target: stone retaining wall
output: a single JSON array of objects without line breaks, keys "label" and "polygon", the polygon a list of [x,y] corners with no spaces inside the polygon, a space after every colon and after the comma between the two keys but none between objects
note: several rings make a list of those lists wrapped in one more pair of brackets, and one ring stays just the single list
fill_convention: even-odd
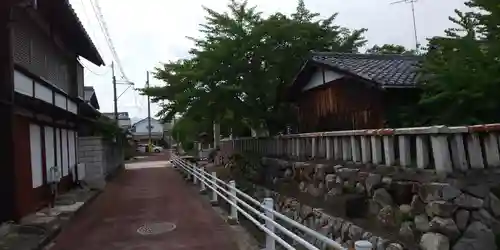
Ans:
[{"label": "stone retaining wall", "polygon": [[[500,232],[500,202],[496,184],[500,174],[496,171],[475,175],[471,173],[467,176],[442,179],[432,171],[389,167],[377,167],[376,169],[352,167],[327,163],[296,162],[269,158],[263,158],[262,163],[270,174],[274,187],[285,184],[295,185],[300,192],[322,202],[335,201],[340,197],[356,197],[354,202],[346,207],[346,213],[340,218],[330,216],[321,211],[299,203],[294,199],[284,197],[274,192],[270,192],[277,202],[278,210],[297,221],[301,220],[313,228],[336,239],[347,245],[359,239],[369,240],[380,246],[375,249],[410,249],[417,245],[424,250],[497,250],[496,239]],[[358,218],[375,218],[379,226],[397,234],[398,242],[390,242],[379,237],[374,236],[348,221],[351,216]],[[263,198],[261,190],[257,195]]]},{"label": "stone retaining wall", "polygon": [[[259,200],[269,197],[273,198],[274,202],[274,209],[288,217],[332,239],[341,244],[348,249],[353,249],[355,242],[361,240],[367,240],[371,242],[376,250],[400,250],[404,249],[401,244],[374,235],[351,222],[342,218],[333,216],[326,213],[320,208],[314,208],[306,204],[300,202],[294,198],[279,194],[279,193],[257,185],[253,185],[249,190],[251,195]],[[294,232],[312,244],[321,249],[329,249],[315,238],[291,228],[285,221],[280,224]],[[293,245],[301,245],[297,243]],[[283,237],[285,235],[279,234]]]}]

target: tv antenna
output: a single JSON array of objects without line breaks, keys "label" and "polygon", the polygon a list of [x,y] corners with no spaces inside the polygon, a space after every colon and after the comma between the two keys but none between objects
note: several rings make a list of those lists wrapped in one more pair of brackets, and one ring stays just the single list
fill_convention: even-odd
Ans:
[{"label": "tv antenna", "polygon": [[419,0],[400,0],[398,1],[390,3],[393,4],[398,4],[402,3],[411,4],[412,13],[414,33],[415,45],[416,50],[418,53],[420,45],[418,41],[417,29],[416,20],[415,7],[415,3]]}]

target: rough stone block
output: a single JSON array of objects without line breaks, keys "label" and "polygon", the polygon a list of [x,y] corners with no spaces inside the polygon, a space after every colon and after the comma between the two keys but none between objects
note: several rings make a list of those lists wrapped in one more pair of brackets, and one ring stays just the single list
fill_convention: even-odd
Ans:
[{"label": "rough stone block", "polygon": [[450,243],[448,238],[442,234],[438,233],[427,233],[422,236],[420,240],[420,244],[419,244],[422,250],[449,250],[450,248]]},{"label": "rough stone block", "polygon": [[468,227],[462,236],[453,247],[453,250],[496,250],[497,246],[495,240],[495,236],[493,232],[486,226],[480,222],[472,222]]}]

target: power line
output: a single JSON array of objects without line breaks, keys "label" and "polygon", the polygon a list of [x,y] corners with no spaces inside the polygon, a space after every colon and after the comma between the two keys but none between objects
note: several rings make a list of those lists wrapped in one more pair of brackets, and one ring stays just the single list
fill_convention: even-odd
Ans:
[{"label": "power line", "polygon": [[[84,15],[87,21],[87,28],[88,26],[92,33],[92,39],[95,41],[97,41],[96,34],[94,29],[91,29],[92,25],[91,24],[91,19],[88,13],[83,0],[80,0],[80,1]],[[102,53],[102,52],[97,45],[96,48],[101,55]]]},{"label": "power line", "polygon": [[94,13],[98,21],[100,28],[104,35],[109,48],[114,59],[119,69],[123,79],[128,82],[130,82],[126,76],[120,59],[113,44],[113,42],[110,35],[109,30],[103,16],[98,0],[95,0],[95,2],[91,0],[90,2],[94,11]]},{"label": "power line", "polygon": [[107,68],[107,71],[102,73],[98,73],[94,71],[90,68],[91,67],[86,66],[79,58],[77,59],[80,64],[86,69],[93,74],[98,76],[102,76],[108,74],[110,69],[111,68]]},{"label": "power line", "polygon": [[[90,0],[90,3],[103,35],[113,58],[114,62],[117,65],[120,72],[123,80],[130,83],[130,81],[127,77],[124,70],[123,66],[113,43],[107,24],[102,13],[102,10],[99,4],[98,0]],[[134,107],[142,111],[142,106],[137,105],[137,101],[136,96],[138,92],[134,91]],[[116,99],[120,98],[122,96],[133,86],[129,85]]]}]

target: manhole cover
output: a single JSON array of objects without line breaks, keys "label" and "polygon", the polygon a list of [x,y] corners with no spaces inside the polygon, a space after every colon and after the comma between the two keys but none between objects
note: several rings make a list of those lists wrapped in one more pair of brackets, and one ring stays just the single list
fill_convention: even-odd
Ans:
[{"label": "manhole cover", "polygon": [[137,233],[141,234],[142,235],[156,235],[161,234],[172,231],[176,228],[176,225],[172,223],[168,222],[161,222],[159,223],[147,223],[137,229]]}]

